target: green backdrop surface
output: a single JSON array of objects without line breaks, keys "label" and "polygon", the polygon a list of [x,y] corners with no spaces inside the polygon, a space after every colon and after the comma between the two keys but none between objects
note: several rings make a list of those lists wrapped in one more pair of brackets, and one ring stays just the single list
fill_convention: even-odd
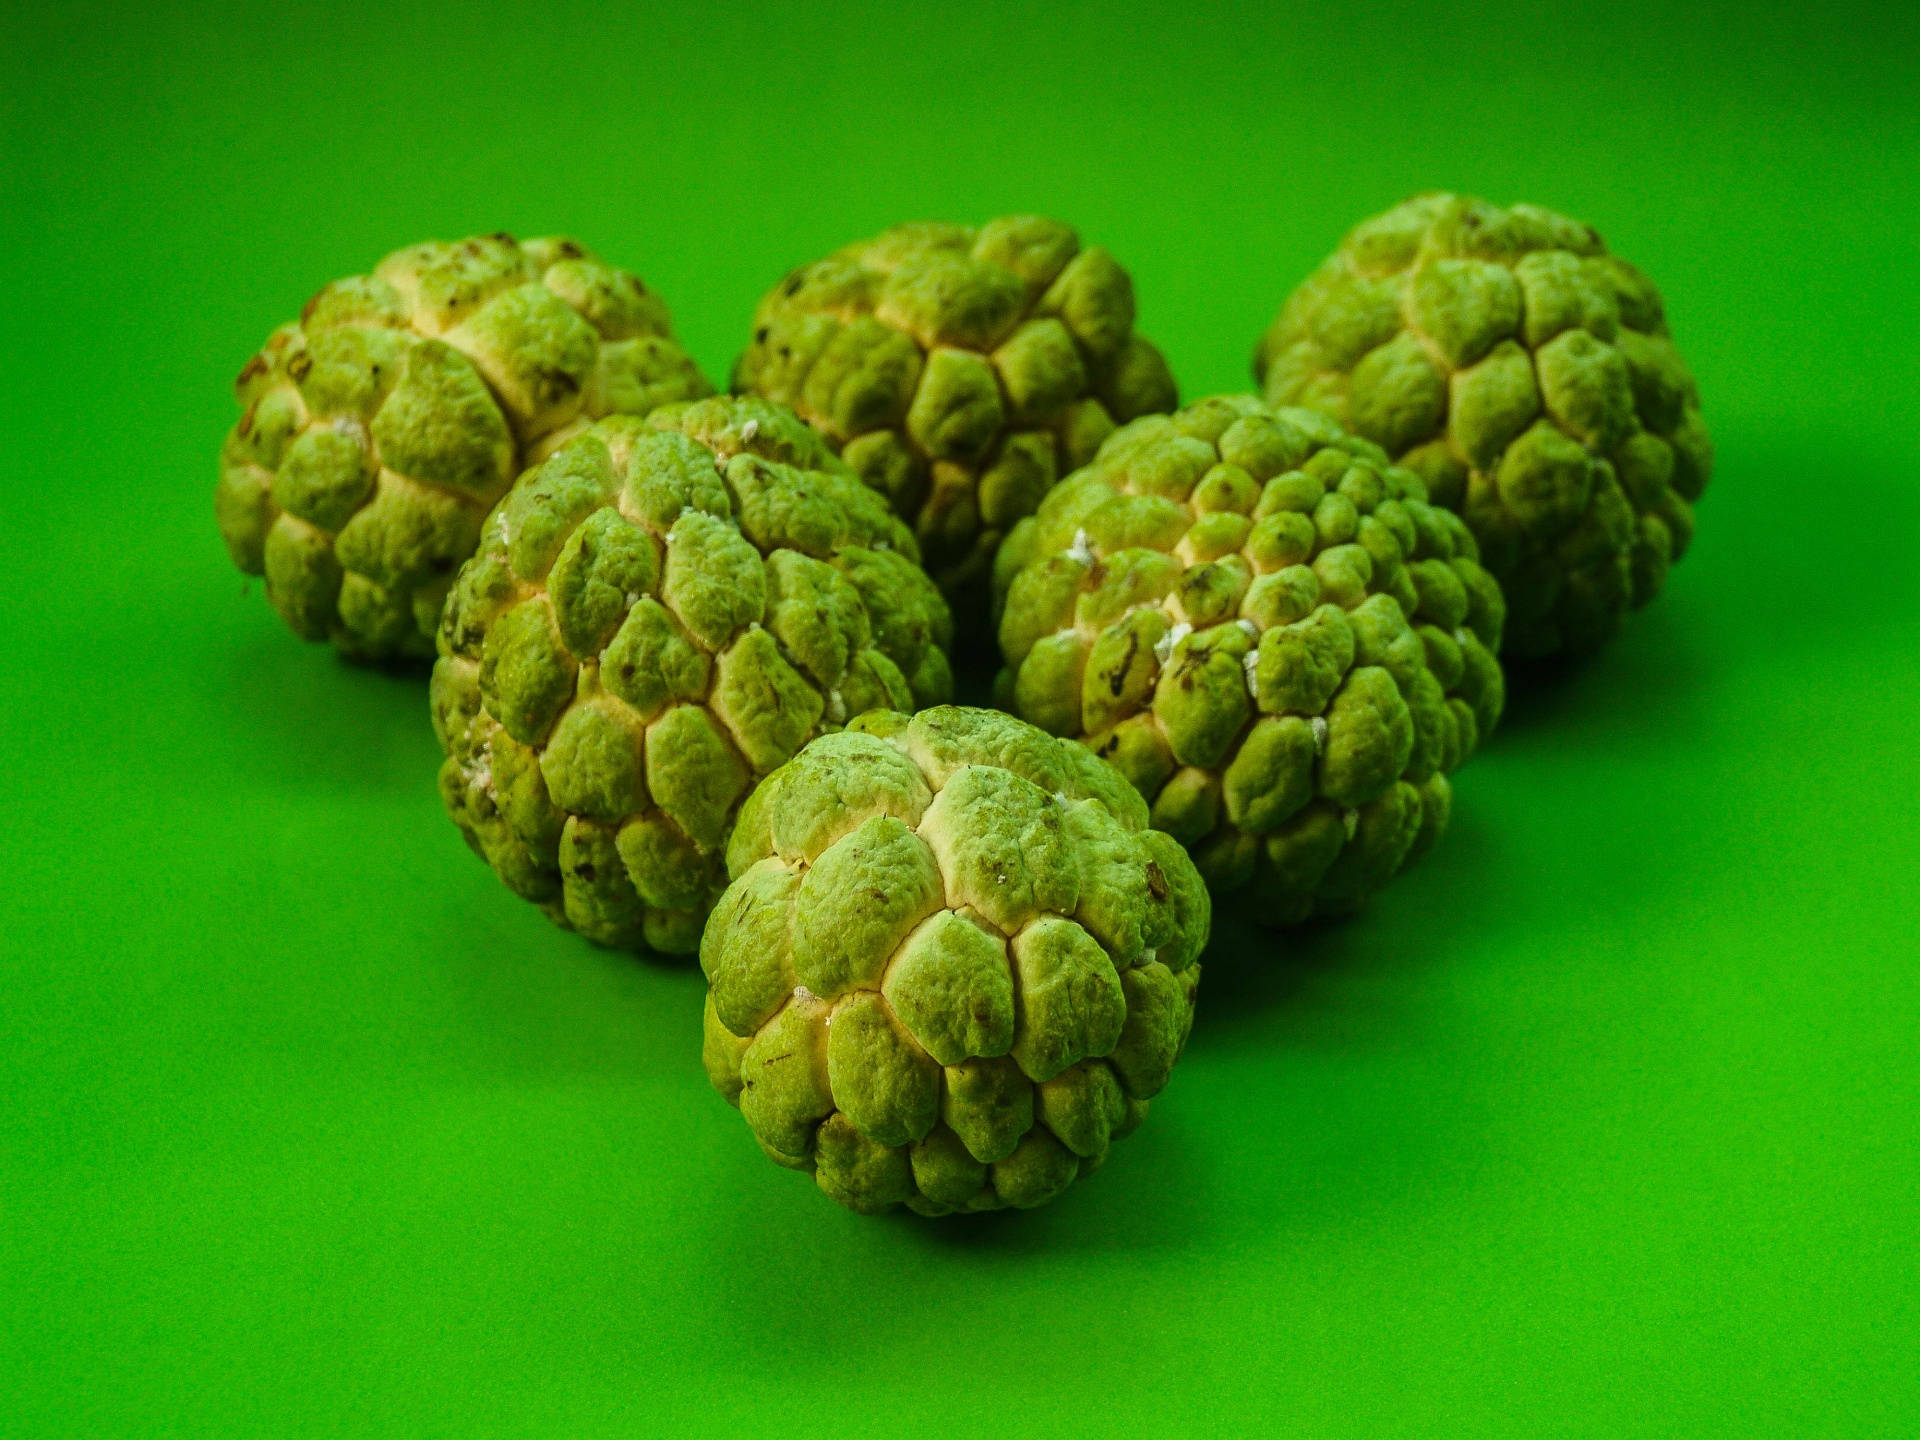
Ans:
[{"label": "green backdrop surface", "polygon": [[[1898,1436],[1920,1432],[1920,403],[1920,35],[1911,6],[992,6],[607,11],[600,7],[8,6],[0,24],[0,737],[0,1432],[9,1436],[760,1435]],[[1188,396],[1245,387],[1250,346],[1283,294],[1356,219],[1434,185],[1557,206],[1591,221],[1661,282],[1720,451],[1695,550],[1618,645],[1576,671],[1518,678],[1509,720],[1458,783],[1454,833],[1358,921],[1291,937],[1221,925],[1189,1054],[1165,1099],[1103,1172],[1045,1211],[945,1224],[853,1217],[763,1159],[699,1070],[697,971],[596,952],[506,894],[439,813],[422,681],[355,670],[293,640],[225,561],[210,520],[214,467],[237,367],[321,283],[424,236],[571,230],[663,291],[691,350],[722,380],[759,292],[792,266],[899,219],[1055,212],[1117,252]]]}]

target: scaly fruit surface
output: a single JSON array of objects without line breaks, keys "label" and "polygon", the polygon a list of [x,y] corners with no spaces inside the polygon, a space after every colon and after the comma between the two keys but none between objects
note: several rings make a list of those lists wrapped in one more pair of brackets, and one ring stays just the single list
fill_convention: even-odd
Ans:
[{"label": "scaly fruit surface", "polygon": [[1076,738],[1120,768],[1151,803],[1152,823],[1190,847],[1204,879],[1221,894],[1252,884],[1259,919],[1279,925],[1354,909],[1442,834],[1452,806],[1449,778],[1496,723],[1505,700],[1497,653],[1505,605],[1460,517],[1427,503],[1421,479],[1311,410],[1271,410],[1252,396],[1223,396],[1131,424],[1112,435],[1091,465],[1065,480],[1009,538],[997,560],[996,587],[1002,592],[1000,701],[1053,734]]},{"label": "scaly fruit surface", "polygon": [[749,788],[814,738],[872,707],[912,708],[948,698],[950,615],[937,589],[917,564],[913,536],[790,411],[753,399],[706,399],[598,422],[523,476],[492,513],[445,606],[431,691],[435,727],[446,754],[440,785],[447,808],[469,842],[513,891],[599,944],[689,955],[724,880],[725,843]]},{"label": "scaly fruit surface", "polygon": [[1527,204],[1502,210],[1468,197],[1429,193],[1364,223],[1287,301],[1256,350],[1254,369],[1270,402],[1318,408],[1423,477],[1434,502],[1464,515],[1510,604],[1505,653],[1516,660],[1593,650],[1615,634],[1625,613],[1652,600],[1694,536],[1694,508],[1709,478],[1713,458],[1694,379],[1672,344],[1661,295],[1643,273],[1609,251],[1593,228]]},{"label": "scaly fruit surface", "polygon": [[760,302],[749,345],[736,364],[734,387],[789,404],[835,446],[868,484],[881,491],[916,531],[930,571],[954,601],[961,621],[985,623],[984,582],[994,550],[1010,526],[1031,512],[1058,477],[1086,461],[1117,423],[1177,404],[1174,382],[1159,351],[1135,332],[1132,280],[1103,246],[1082,247],[1074,229],[1051,219],[1014,215],[973,227],[932,223],[901,225],[793,272]]},{"label": "scaly fruit surface", "polygon": [[813,743],[759,786],[743,811],[727,856],[733,882],[708,922],[700,953],[708,982],[704,1059],[716,1089],[740,1110],[767,1156],[811,1175],[840,1204],[869,1213],[902,1203],[925,1215],[1044,1204],[1105,1160],[1111,1142],[1135,1128],[1167,1081],[1189,1033],[1211,902],[1186,853],[1148,825],[1146,808],[1122,776],[1087,752],[999,712],[947,706],[908,715],[876,711]]},{"label": "scaly fruit surface", "polygon": [[390,254],[371,273],[331,283],[308,301],[299,321],[280,327],[240,373],[234,389],[244,412],[223,447],[215,513],[234,564],[264,578],[268,599],[295,633],[367,662],[430,657],[442,602],[461,563],[473,552],[483,519],[516,475],[594,419],[711,394],[711,387],[672,337],[666,307],[638,280],[562,237],[527,241],[494,234],[455,243],[430,242]]}]

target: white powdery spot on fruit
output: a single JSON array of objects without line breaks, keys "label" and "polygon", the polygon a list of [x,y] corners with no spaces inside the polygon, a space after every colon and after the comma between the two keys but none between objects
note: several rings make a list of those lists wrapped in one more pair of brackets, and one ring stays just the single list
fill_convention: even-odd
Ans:
[{"label": "white powdery spot on fruit", "polygon": [[1192,626],[1184,622],[1179,622],[1172,626],[1154,645],[1154,652],[1158,663],[1163,666],[1167,664],[1175,648],[1188,636],[1192,633]]},{"label": "white powdery spot on fruit", "polygon": [[342,414],[333,417],[325,422],[325,427],[342,436],[353,440],[364,447],[369,441],[368,431],[358,415]]},{"label": "white powdery spot on fruit", "polygon": [[749,419],[741,426],[740,436],[743,443],[750,442],[757,436],[759,429],[759,421],[755,419]]},{"label": "white powdery spot on fruit", "polygon": [[793,993],[795,1000],[803,1002],[815,1002],[820,998],[805,985],[797,985]]},{"label": "white powdery spot on fruit", "polygon": [[1453,637],[1458,644],[1465,646],[1471,637],[1469,632],[1464,626],[1456,628],[1453,633]]},{"label": "white powdery spot on fruit", "polygon": [[491,800],[497,802],[498,798],[493,774],[491,770],[490,757],[485,751],[467,767],[466,774],[469,785],[477,789]]},{"label": "white powdery spot on fruit", "polygon": [[1356,834],[1359,816],[1356,809],[1349,808],[1342,813],[1342,820],[1347,840],[1351,841]]},{"label": "white powdery spot on fruit", "polygon": [[837,725],[844,724],[848,718],[846,702],[840,691],[835,689],[828,692],[826,712],[829,722]]},{"label": "white powdery spot on fruit", "polygon": [[1249,637],[1257,642],[1261,633],[1259,626],[1249,618],[1242,617],[1235,622]]},{"label": "white powdery spot on fruit", "polygon": [[1090,567],[1095,563],[1095,556],[1090,537],[1084,528],[1076,530],[1072,544],[1066,553],[1070,557]]},{"label": "white powdery spot on fruit", "polygon": [[1257,650],[1251,650],[1242,657],[1242,664],[1249,697],[1258,702],[1257,674],[1259,657]]},{"label": "white powdery spot on fruit", "polygon": [[1324,754],[1326,747],[1329,727],[1326,719],[1321,716],[1313,716],[1310,721],[1310,726],[1317,756]]}]

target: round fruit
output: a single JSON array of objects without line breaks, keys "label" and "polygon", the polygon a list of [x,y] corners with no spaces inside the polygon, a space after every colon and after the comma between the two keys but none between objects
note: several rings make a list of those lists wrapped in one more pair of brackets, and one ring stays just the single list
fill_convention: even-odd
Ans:
[{"label": "round fruit", "polygon": [[1146,808],[1120,775],[1088,754],[999,712],[942,706],[913,716],[876,711],[813,743],[754,791],[727,852],[732,883],[707,924],[700,955],[708,981],[704,1058],[715,1087],[740,1110],[770,1159],[813,1174],[821,1190],[851,1209],[876,1212],[901,1202],[924,1215],[1043,1204],[1104,1160],[1111,1141],[1133,1130],[1167,1080],[1187,1038],[1211,903],[1188,857],[1169,837],[1147,828]]},{"label": "round fruit", "polygon": [[1083,248],[1071,227],[1037,216],[994,219],[980,228],[930,223],[901,225],[792,273],[759,304],[750,344],[736,364],[734,387],[786,403],[823,434],[914,528],[930,571],[965,615],[985,607],[959,603],[985,580],[994,549],[1008,528],[1031,511],[1056,478],[1088,459],[1117,422],[1176,404],[1175,384],[1159,351],[1135,332],[1131,279],[1102,246]]},{"label": "round fruit", "polygon": [[1427,503],[1421,479],[1310,410],[1271,411],[1250,395],[1210,398],[1172,415],[1139,420],[1112,435],[1091,465],[1062,482],[1010,536],[997,562],[1003,703],[1053,734],[1077,738],[1119,767],[1151,803],[1152,823],[1189,846],[1205,880],[1221,893],[1255,882],[1261,919],[1280,924],[1353,909],[1438,838],[1449,818],[1451,774],[1497,722],[1505,697],[1497,653],[1504,608],[1498,586],[1476,562],[1476,542],[1458,517]]},{"label": "round fruit", "polygon": [[1643,273],[1608,251],[1595,230],[1553,212],[1522,204],[1505,211],[1468,197],[1429,193],[1365,223],[1289,299],[1257,348],[1254,368],[1270,402],[1318,408],[1423,476],[1433,502],[1463,514],[1509,601],[1507,655],[1518,660],[1593,649],[1614,635],[1625,612],[1652,600],[1693,536],[1694,512],[1713,465],[1695,381],[1672,344],[1660,295]]},{"label": "round fruit", "polygon": [[431,656],[441,605],[457,569],[474,549],[483,519],[517,474],[595,418],[711,394],[711,387],[672,338],[666,308],[637,278],[602,262],[571,240],[490,235],[456,243],[429,242],[387,256],[371,273],[329,284],[308,302],[299,321],[278,328],[235,381],[243,416],[224,444],[216,514],[234,563],[247,574],[265,576],[267,596],[294,633],[368,661]]},{"label": "round fruit", "polygon": [[912,534],[790,412],[756,399],[710,399],[598,422],[522,476],[490,516],[445,608],[432,687],[435,727],[446,753],[440,785],[451,816],[508,887],[599,944],[690,954],[724,878],[722,856],[739,806],[755,779],[781,766],[807,741],[874,706],[908,708],[947,699],[950,618],[941,594],[918,566]]}]

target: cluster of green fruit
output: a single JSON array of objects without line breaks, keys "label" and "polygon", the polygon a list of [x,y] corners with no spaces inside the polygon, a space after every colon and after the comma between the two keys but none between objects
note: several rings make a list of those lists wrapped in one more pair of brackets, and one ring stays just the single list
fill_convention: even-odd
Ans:
[{"label": "cluster of green fruit", "polygon": [[[368,662],[434,657],[431,699],[448,812],[507,887],[599,944],[698,957],[708,980],[704,1063],[768,1154],[850,1207],[939,1213],[1042,1204],[1102,1161],[1166,1083],[1187,1038],[1214,895],[1258,894],[1260,919],[1282,925],[1353,910],[1442,835],[1455,773],[1500,719],[1508,659],[1590,651],[1655,594],[1686,546],[1712,460],[1692,379],[1672,347],[1656,289],[1586,227],[1542,209],[1427,194],[1363,224],[1285,304],[1254,352],[1262,393],[1180,402],[1161,352],[1135,332],[1132,281],[1108,253],[1044,218],[901,226],[794,272],[763,299],[724,398],[675,342],[660,299],[574,242],[493,236],[416,246],[323,290],[243,369],[216,502],[227,546],[295,632]],[[994,709],[952,706],[955,634],[1000,647]]]}]

